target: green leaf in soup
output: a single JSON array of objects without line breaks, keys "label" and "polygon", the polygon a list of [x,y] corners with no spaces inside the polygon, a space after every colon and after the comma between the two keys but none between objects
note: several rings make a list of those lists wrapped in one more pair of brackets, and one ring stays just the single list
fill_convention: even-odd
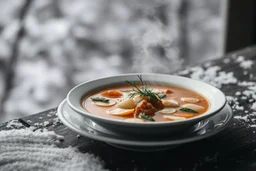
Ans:
[{"label": "green leaf in soup", "polygon": [[189,108],[183,107],[184,108],[180,108],[179,110],[184,112],[193,113],[198,113],[198,112]]},{"label": "green leaf in soup", "polygon": [[109,103],[109,99],[108,99],[101,97],[91,97],[91,100],[94,101],[98,102]]},{"label": "green leaf in soup", "polygon": [[156,121],[151,117],[147,115],[144,113],[140,113],[139,116],[140,118],[150,121],[154,121],[152,122]]}]

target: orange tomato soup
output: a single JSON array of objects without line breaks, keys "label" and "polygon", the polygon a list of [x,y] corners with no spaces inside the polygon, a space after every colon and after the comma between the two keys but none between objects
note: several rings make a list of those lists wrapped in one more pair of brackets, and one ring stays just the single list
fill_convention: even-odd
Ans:
[{"label": "orange tomato soup", "polygon": [[183,88],[171,85],[160,84],[152,85],[143,88],[140,84],[136,84],[136,87],[129,85],[122,84],[118,85],[115,85],[95,90],[89,94],[85,94],[81,100],[81,106],[89,113],[110,119],[115,119],[122,120],[130,122],[169,122],[178,120],[182,120],[200,115],[206,112],[209,106],[208,100],[202,95],[196,92]]}]

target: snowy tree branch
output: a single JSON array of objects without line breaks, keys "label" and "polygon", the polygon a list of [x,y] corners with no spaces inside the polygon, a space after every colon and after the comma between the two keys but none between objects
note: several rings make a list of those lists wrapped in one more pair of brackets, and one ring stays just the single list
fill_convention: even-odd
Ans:
[{"label": "snowy tree branch", "polygon": [[13,45],[11,49],[11,52],[9,60],[6,63],[4,73],[4,93],[0,103],[0,114],[3,114],[4,112],[4,104],[5,102],[8,98],[12,89],[15,76],[15,69],[17,62],[19,54],[19,51],[20,43],[25,34],[25,32],[24,21],[26,16],[33,1],[34,0],[26,0],[22,6],[21,7],[20,12],[18,18],[18,20],[20,24],[20,26],[16,34],[16,36]]}]

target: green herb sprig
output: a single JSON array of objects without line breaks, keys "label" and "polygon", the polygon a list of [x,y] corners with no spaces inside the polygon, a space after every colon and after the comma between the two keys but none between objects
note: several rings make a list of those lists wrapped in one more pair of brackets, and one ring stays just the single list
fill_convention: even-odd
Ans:
[{"label": "green herb sprig", "polygon": [[189,108],[184,107],[182,108],[181,108],[178,110],[190,113],[198,113],[198,112],[193,110]]},{"label": "green herb sprig", "polygon": [[140,113],[139,116],[140,118],[150,121],[154,121],[152,122],[156,121],[151,117],[147,115],[144,113]]},{"label": "green herb sprig", "polygon": [[101,97],[92,97],[91,100],[94,101],[106,103],[109,103],[109,99],[108,99]]},{"label": "green herb sprig", "polygon": [[141,88],[138,87],[135,82],[125,81],[134,87],[132,90],[134,91],[134,93],[130,93],[129,96],[130,98],[136,96],[136,95],[145,96],[149,97],[153,99],[159,100],[161,96],[160,97],[158,93],[154,93],[152,89],[149,89],[148,84],[147,85],[144,81],[143,83],[142,76],[140,75],[138,75],[139,81],[140,79],[141,87]]}]

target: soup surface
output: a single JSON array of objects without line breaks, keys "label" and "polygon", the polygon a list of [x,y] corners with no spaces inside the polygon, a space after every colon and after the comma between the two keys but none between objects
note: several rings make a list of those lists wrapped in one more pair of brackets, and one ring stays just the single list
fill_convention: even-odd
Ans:
[{"label": "soup surface", "polygon": [[129,84],[125,84],[115,85],[96,90],[89,94],[85,94],[81,100],[81,104],[84,109],[90,113],[103,117],[111,119],[115,119],[122,120],[129,122],[162,122],[171,121],[182,120],[200,115],[206,112],[209,106],[207,99],[201,95],[193,91],[179,87],[171,85],[161,84],[152,84],[146,85],[142,82],[138,82],[134,83],[129,82]]}]

